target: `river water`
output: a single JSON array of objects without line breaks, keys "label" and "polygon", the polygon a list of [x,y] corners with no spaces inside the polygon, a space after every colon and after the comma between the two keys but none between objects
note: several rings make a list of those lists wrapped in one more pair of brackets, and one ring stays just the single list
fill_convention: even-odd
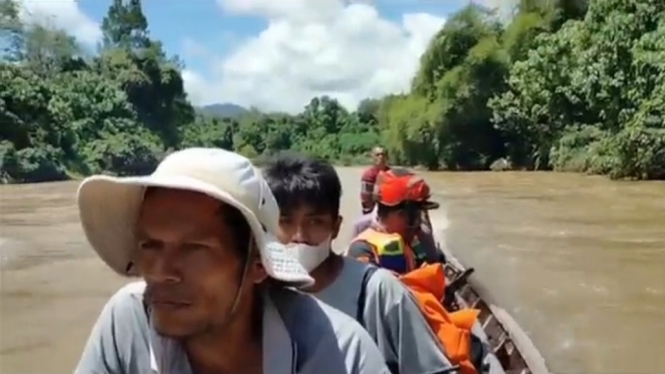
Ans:
[{"label": "river water", "polygon": [[[476,268],[475,276],[489,289],[495,302],[510,312],[539,347],[551,370],[558,373],[665,373],[665,184],[654,182],[611,182],[603,178],[560,173],[424,173],[443,208],[432,214],[432,220],[446,244],[463,263]],[[78,224],[74,198],[77,182],[0,186],[0,373],[71,373],[91,327],[105,301],[125,280],[107,270],[88,248]],[[359,210],[358,197],[359,168],[339,168],[339,172],[346,189],[342,208],[346,221],[337,246],[339,250],[350,237],[350,225]]]}]

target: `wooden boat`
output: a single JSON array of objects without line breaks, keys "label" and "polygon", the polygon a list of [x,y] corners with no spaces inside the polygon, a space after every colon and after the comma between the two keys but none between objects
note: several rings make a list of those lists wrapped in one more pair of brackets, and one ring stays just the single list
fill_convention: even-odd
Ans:
[{"label": "wooden boat", "polygon": [[479,321],[489,340],[489,344],[507,374],[550,374],[544,359],[529,337],[510,315],[507,311],[488,301],[488,292],[470,276],[473,272],[473,268],[465,268],[453,255],[450,251],[444,248],[440,248],[447,258],[444,267],[447,280],[446,295],[444,299],[446,308],[452,311],[462,308],[474,308],[480,310]]}]

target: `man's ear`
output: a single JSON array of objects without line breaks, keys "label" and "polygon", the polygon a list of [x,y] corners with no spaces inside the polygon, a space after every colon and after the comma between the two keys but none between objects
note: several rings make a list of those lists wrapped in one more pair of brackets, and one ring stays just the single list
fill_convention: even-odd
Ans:
[{"label": "man's ear", "polygon": [[256,284],[262,283],[264,281],[268,278],[268,275],[262,263],[259,261],[255,267],[252,273],[252,281]]},{"label": "man's ear", "polygon": [[260,253],[254,241],[252,245],[252,250],[249,259],[250,263],[248,271],[248,276],[250,281],[256,284],[263,282],[268,276],[264,266],[261,259]]},{"label": "man's ear", "polygon": [[341,228],[341,226],[343,222],[343,218],[340,214],[337,218],[333,228],[332,237],[333,240],[337,238],[338,235]]}]

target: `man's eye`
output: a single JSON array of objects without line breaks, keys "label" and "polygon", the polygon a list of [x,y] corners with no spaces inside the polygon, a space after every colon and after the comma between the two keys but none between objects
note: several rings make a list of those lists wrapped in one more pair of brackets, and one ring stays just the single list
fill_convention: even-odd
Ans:
[{"label": "man's eye", "polygon": [[148,240],[139,243],[139,248],[145,250],[152,250],[159,249],[161,246],[162,245],[158,242],[150,240]]},{"label": "man's eye", "polygon": [[308,222],[308,224],[316,226],[320,226],[325,224],[325,220],[317,217],[318,218],[311,218]]},{"label": "man's eye", "polygon": [[208,248],[208,246],[202,243],[185,243],[183,246],[184,249],[189,250],[200,250]]},{"label": "man's eye", "polygon": [[291,218],[287,217],[280,217],[279,223],[281,224],[288,225],[292,223],[292,222]]}]

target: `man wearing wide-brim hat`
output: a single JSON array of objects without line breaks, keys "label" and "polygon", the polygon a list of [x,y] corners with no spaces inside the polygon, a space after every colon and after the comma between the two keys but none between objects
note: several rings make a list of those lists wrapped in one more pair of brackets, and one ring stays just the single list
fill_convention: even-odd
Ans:
[{"label": "man wearing wide-brim hat", "polygon": [[123,178],[93,176],[83,181],[77,194],[81,221],[87,239],[104,262],[116,272],[128,276],[141,276],[143,281],[128,284],[115,294],[104,308],[92,331],[76,370],[79,374],[216,373],[388,374],[383,358],[370,337],[353,319],[291,288],[310,285],[313,281],[302,267],[273,236],[280,216],[277,204],[264,179],[249,160],[235,153],[219,149],[191,148],[170,154],[150,176]]}]

